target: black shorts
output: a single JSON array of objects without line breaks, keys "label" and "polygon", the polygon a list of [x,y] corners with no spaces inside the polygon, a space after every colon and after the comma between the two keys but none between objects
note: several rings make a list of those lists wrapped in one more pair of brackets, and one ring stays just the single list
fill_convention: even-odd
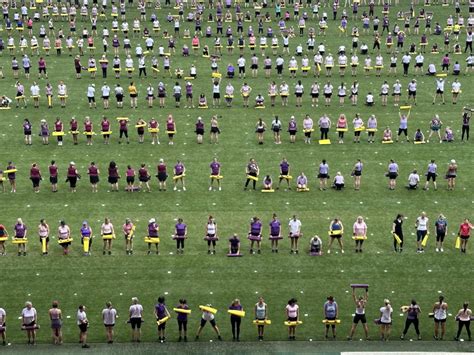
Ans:
[{"label": "black shorts", "polygon": [[[159,324],[158,327],[158,331],[163,330],[165,330],[166,326],[166,322]],[[159,319],[156,320],[159,321]]]},{"label": "black shorts", "polygon": [[413,96],[411,97],[416,97],[416,91],[411,91],[411,89],[408,93],[408,96],[410,97]]},{"label": "black shorts", "polygon": [[[135,180],[135,177],[133,176],[127,176],[126,178],[126,182],[129,184],[133,184]],[[109,176],[109,183],[114,184],[112,183],[117,183],[115,182],[110,182],[111,178]]]},{"label": "black shorts", "polygon": [[197,129],[196,129],[195,133],[198,135],[204,135],[204,130],[203,128],[199,128]]},{"label": "black shorts", "polygon": [[110,184],[114,184],[118,183],[118,177],[114,177],[110,176],[108,177],[108,181]]},{"label": "black shorts", "polygon": [[446,322],[446,318],[442,319],[440,319],[434,318],[434,322],[437,323],[444,323]]},{"label": "black shorts", "polygon": [[443,90],[437,89],[436,92],[436,94],[442,94],[445,92]]},{"label": "black shorts", "polygon": [[332,94],[333,93],[324,93],[325,98],[331,98]]},{"label": "black shorts", "polygon": [[140,329],[141,327],[142,319],[140,318],[130,318],[130,322],[132,329]]},{"label": "black shorts", "polygon": [[165,182],[168,176],[165,172],[162,172],[158,173],[157,177],[160,183],[161,182]]},{"label": "black shorts", "polygon": [[417,230],[416,234],[417,240],[417,242],[421,242],[427,234],[427,230]]},{"label": "black shorts", "polygon": [[213,94],[213,98],[216,99],[220,99],[220,93],[216,93],[218,92],[214,93]]},{"label": "black shorts", "polygon": [[88,97],[88,102],[91,103],[95,102],[95,97]]},{"label": "black shorts", "polygon": [[299,92],[297,93],[295,93],[295,95],[297,98],[301,98],[303,95],[303,93]]},{"label": "black shorts", "polygon": [[211,133],[220,133],[220,131],[218,127],[211,127],[210,130]]},{"label": "black shorts", "polygon": [[366,316],[365,314],[355,314],[354,318],[353,319],[353,323],[355,324],[359,324],[357,323],[362,322],[362,324],[366,324],[367,323]]},{"label": "black shorts", "polygon": [[[204,327],[207,322],[206,320],[201,318],[200,325],[202,327]],[[215,327],[216,326],[216,322],[215,319],[213,319],[208,322],[210,323],[212,327]]]},{"label": "black shorts", "polygon": [[88,324],[86,323],[82,323],[84,324],[79,324],[78,326],[81,332],[83,333],[87,332]]},{"label": "black shorts", "polygon": [[148,182],[150,179],[150,177],[148,176],[139,176],[139,181],[142,182]]},{"label": "black shorts", "polygon": [[90,176],[90,183],[93,184],[97,184],[99,181],[99,176]]},{"label": "black shorts", "polygon": [[41,178],[39,177],[31,177],[31,182],[32,180],[33,187],[39,187]]},{"label": "black shorts", "polygon": [[311,97],[314,98],[319,98],[319,93],[311,93]]},{"label": "black shorts", "polygon": [[50,183],[53,184],[57,184],[58,180],[58,177],[56,176],[50,176]]},{"label": "black shorts", "polygon": [[398,173],[394,172],[390,172],[388,175],[389,179],[394,180],[398,177]]},{"label": "black shorts", "polygon": [[328,174],[320,174],[322,173],[318,174],[318,178],[321,179],[327,179],[328,178]]},{"label": "black shorts", "polygon": [[436,180],[436,173],[432,173],[428,172],[427,175],[427,181],[433,180],[431,181],[435,182]]}]

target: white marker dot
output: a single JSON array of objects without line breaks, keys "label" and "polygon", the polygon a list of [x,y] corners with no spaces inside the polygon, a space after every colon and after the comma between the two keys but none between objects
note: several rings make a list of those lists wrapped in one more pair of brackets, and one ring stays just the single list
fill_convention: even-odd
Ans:
[{"label": "white marker dot", "polygon": [[213,292],[211,290],[210,295],[213,295]]}]

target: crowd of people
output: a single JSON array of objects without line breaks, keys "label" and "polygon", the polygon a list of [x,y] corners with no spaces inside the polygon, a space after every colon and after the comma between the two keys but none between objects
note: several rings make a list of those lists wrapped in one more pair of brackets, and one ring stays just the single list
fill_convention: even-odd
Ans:
[{"label": "crowd of people", "polygon": [[[185,298],[179,299],[178,303],[171,309],[167,306],[165,296],[159,296],[153,308],[153,316],[156,320],[158,339],[160,343],[166,342],[167,327],[174,311],[178,327],[178,342],[188,342],[188,319],[192,317],[192,309]],[[368,308],[369,294],[367,284],[363,292],[357,292],[362,288],[351,285],[355,313],[352,318],[352,326],[347,339],[353,340],[358,324],[362,324],[366,340],[370,339],[366,312]],[[336,328],[341,322],[341,311],[335,298],[331,294],[322,305],[325,340],[330,339],[329,331],[331,327],[331,338],[336,339]],[[20,321],[21,327],[26,333],[29,345],[35,345],[37,333],[40,328],[38,312],[31,302],[27,301],[21,312]],[[428,315],[434,320],[434,340],[444,340],[446,335],[446,325],[448,318],[448,306],[444,296],[439,296]],[[259,341],[263,341],[265,329],[272,324],[268,305],[261,295],[249,312],[257,331]],[[285,315],[284,325],[288,328],[288,341],[296,340],[296,329],[304,323],[299,304],[296,298],[291,298],[283,308]],[[412,324],[418,340],[421,340],[420,324],[422,312],[416,300],[412,299],[408,305],[402,305],[399,310],[406,314],[404,329],[399,339],[404,340]],[[145,310],[137,297],[133,297],[126,318],[131,327],[132,342],[140,342]],[[386,341],[390,340],[394,309],[389,299],[384,299],[383,304],[378,310],[379,317],[374,322],[379,328],[379,340]],[[63,334],[64,316],[58,301],[54,300],[48,313],[53,345],[63,344]],[[208,322],[219,340],[223,340],[220,329],[217,324],[217,309],[208,304],[199,306],[200,317],[199,324],[194,340],[199,341],[201,334]],[[239,299],[235,298],[227,308],[230,319],[232,341],[240,342],[241,324],[247,313]],[[114,340],[114,330],[118,321],[119,313],[111,301],[107,301],[100,314],[104,326],[107,343],[112,344]],[[464,327],[470,342],[471,338],[470,324],[472,313],[467,300],[457,312],[454,318],[458,325],[454,340],[461,340],[461,334]],[[89,348],[87,337],[91,323],[87,315],[88,309],[82,304],[77,307],[76,322],[79,332],[79,342],[83,348]],[[7,345],[6,326],[7,311],[0,307],[0,333],[2,337],[3,345]]]},{"label": "crowd of people", "polygon": [[[139,235],[145,235],[144,242],[148,245],[147,254],[160,253],[159,248],[161,244],[160,234],[160,226],[155,218],[150,218],[146,227],[142,227],[142,233],[136,230],[137,226],[128,217],[121,226],[116,229],[110,218],[106,217],[95,234],[91,225],[85,220],[78,229],[80,236],[80,241],[85,256],[91,255],[92,242],[95,238],[103,240],[102,255],[111,255],[113,243],[117,236],[123,235],[126,255],[132,255],[134,242]],[[6,245],[11,235],[11,242],[17,246],[18,256],[27,256],[28,236],[38,235],[43,255],[48,255],[50,237],[56,238],[65,255],[69,255],[75,228],[69,226],[64,220],[60,221],[56,231],[50,227],[45,219],[41,219],[37,227],[30,228],[18,217],[10,235],[5,226],[0,223],[0,255],[6,256]],[[279,253],[279,243],[286,234],[290,242],[290,254],[299,254],[299,243],[303,236],[302,229],[302,223],[295,214],[288,221],[288,233],[284,233],[282,221],[274,213],[266,231],[262,220],[256,216],[250,220],[247,236],[249,243],[249,255],[262,253],[262,243],[267,236],[270,241],[272,253]],[[355,244],[355,253],[363,253],[363,245],[370,235],[364,217],[358,216],[347,233],[344,229],[344,225],[340,218],[333,218],[328,226],[329,243],[326,250],[326,254],[331,254],[333,243],[339,245],[339,252],[344,255],[344,236],[350,235]],[[424,253],[431,230],[436,235],[435,252],[444,253],[444,241],[448,234],[448,222],[446,217],[441,213],[433,223],[423,211],[415,221],[417,253]],[[393,251],[402,253],[404,246],[404,223],[406,219],[402,214],[398,214],[394,220],[390,230],[393,240]],[[203,239],[207,245],[207,254],[216,254],[216,244],[220,240],[216,220],[210,215],[205,225],[205,234]],[[176,242],[176,254],[184,254],[185,242],[188,238],[188,226],[182,218],[177,218],[171,239]],[[457,236],[455,240],[455,249],[459,249],[462,253],[466,253],[467,245],[473,225],[467,217],[455,229]],[[307,250],[311,256],[321,256],[323,252],[323,239],[316,234],[310,238]],[[236,232],[227,241],[228,252],[227,256],[242,256],[241,249],[241,240]]]}]

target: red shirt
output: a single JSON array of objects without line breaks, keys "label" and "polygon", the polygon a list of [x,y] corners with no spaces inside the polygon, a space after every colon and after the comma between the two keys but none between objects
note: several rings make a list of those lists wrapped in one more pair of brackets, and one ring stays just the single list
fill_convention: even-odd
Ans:
[{"label": "red shirt", "polygon": [[471,225],[468,223],[463,223],[460,225],[459,232],[460,236],[464,236],[466,237],[470,235]]}]

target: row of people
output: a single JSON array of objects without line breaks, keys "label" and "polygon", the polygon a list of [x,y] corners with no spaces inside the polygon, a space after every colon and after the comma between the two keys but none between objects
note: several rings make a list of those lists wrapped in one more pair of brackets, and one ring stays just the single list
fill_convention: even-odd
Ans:
[{"label": "row of people", "polygon": [[[250,254],[261,254],[261,243],[264,238],[264,229],[263,224],[259,217],[253,217],[250,223],[247,237],[250,242]],[[428,241],[430,229],[430,221],[424,211],[415,220],[417,253],[423,253]],[[116,230],[108,216],[100,226],[100,236],[103,241],[103,255],[112,255],[112,242],[120,232]],[[18,246],[18,256],[26,256],[26,248],[28,241],[28,228],[20,217],[13,228],[12,242]],[[290,254],[299,254],[299,240],[303,237],[301,221],[294,214],[288,223],[288,237],[290,241]],[[343,237],[345,235],[343,223],[339,218],[334,218],[329,225],[329,244],[327,248],[327,254],[331,254],[331,247],[336,241],[340,248],[340,252],[344,254]],[[362,253],[362,246],[368,235],[368,228],[362,216],[358,216],[352,227],[352,238],[355,242],[355,253]],[[145,241],[148,246],[147,254],[151,254],[153,244],[157,255],[159,254],[160,236],[160,226],[156,223],[156,219],[152,218],[147,225]],[[210,215],[205,225],[205,235],[204,239],[207,243],[208,254],[216,254],[216,246],[219,236],[216,220]],[[278,253],[279,247],[279,241],[283,239],[282,224],[275,213],[268,225],[268,233],[271,244],[272,253]],[[403,226],[405,218],[402,214],[398,214],[392,224],[393,247],[395,252],[403,252],[404,238]],[[466,254],[467,245],[473,225],[466,217],[458,227],[455,248]],[[436,234],[436,252],[444,252],[444,240],[448,232],[448,220],[441,213],[433,224]],[[184,254],[184,242],[188,237],[188,227],[184,222],[182,218],[178,218],[171,238],[176,241],[177,254]],[[73,233],[65,221],[60,221],[57,231],[57,239],[65,255],[69,255]],[[126,255],[133,255],[133,244],[136,234],[136,226],[128,217],[121,227],[121,232],[124,236]],[[50,238],[54,233],[44,218],[40,220],[37,230],[43,255],[48,255]],[[80,230],[81,243],[83,247],[84,255],[90,255],[94,233],[88,222],[84,221]],[[315,256],[323,255],[323,241],[318,235],[314,235],[309,242],[309,254]],[[241,241],[236,233],[228,241],[228,256],[242,256],[241,249]],[[5,226],[0,225],[0,255],[6,255],[5,243],[9,238],[9,234]]]},{"label": "row of people", "polygon": [[[166,342],[166,325],[172,317],[171,310],[175,313],[178,326],[178,342],[187,342],[188,338],[187,326],[193,310],[185,298],[180,299],[177,305],[171,309],[167,307],[165,296],[159,296],[156,303],[153,307],[153,316],[156,320],[158,340],[161,344]],[[352,326],[347,339],[352,340],[358,325],[362,323],[366,340],[369,340],[369,329],[366,315],[369,297],[368,286],[363,284],[357,285],[352,286],[352,298],[356,310],[352,318]],[[329,295],[322,306],[323,314],[322,322],[324,329],[325,339],[329,339],[329,329],[332,328],[331,337],[336,340],[336,328],[341,322],[341,312],[334,296]],[[446,322],[448,318],[448,306],[443,295],[438,298],[428,315],[434,319],[434,340],[443,340],[446,334]],[[40,327],[38,319],[38,312],[28,300],[21,312],[21,329],[26,332],[28,344],[35,345],[37,332]],[[265,329],[272,324],[270,317],[269,307],[261,295],[252,308],[251,316],[253,324],[257,326],[258,341],[263,341]],[[284,324],[288,329],[288,340],[296,340],[296,329],[303,324],[300,308],[297,299],[291,298],[284,307],[285,320]],[[400,310],[406,314],[404,329],[399,339],[405,339],[409,329],[413,325],[418,340],[422,340],[419,328],[422,310],[416,300],[412,299],[409,305],[401,305]],[[127,322],[132,328],[132,342],[141,342],[141,330],[144,320],[144,308],[140,303],[137,297],[133,297],[128,312]],[[388,341],[391,334],[394,309],[388,299],[384,299],[383,304],[378,310],[379,317],[374,321],[379,328],[379,336],[382,341]],[[53,301],[47,317],[50,321],[51,336],[53,344],[58,345],[63,344],[63,314],[58,301]],[[230,320],[233,341],[240,341],[241,325],[247,313],[240,300],[236,297],[227,308]],[[203,329],[208,321],[216,335],[218,340],[223,340],[216,319],[218,309],[208,304],[199,306],[200,318],[199,326],[195,336],[195,341],[199,340]],[[100,314],[102,322],[105,327],[106,340],[110,344],[114,342],[114,330],[120,314],[109,300]],[[461,332],[465,327],[469,342],[471,338],[470,324],[472,313],[467,300],[456,314],[454,318],[458,325],[454,340],[460,340]],[[76,323],[79,329],[79,342],[83,348],[89,348],[87,337],[90,324],[86,311],[86,307],[82,304],[77,308]],[[2,337],[3,345],[7,345],[6,324],[7,313],[4,308],[0,308],[0,333]],[[364,292],[357,292],[361,288],[365,288]]]},{"label": "row of people", "polygon": [[[125,191],[129,192],[140,191],[151,191],[150,183],[151,177],[148,166],[143,162],[137,172],[130,164],[125,171],[126,181]],[[290,164],[287,159],[283,158],[279,165],[278,183],[274,185],[273,178],[267,173],[262,180],[262,192],[273,192],[281,187],[282,182],[286,185],[285,190],[291,190],[291,183],[293,179]],[[0,186],[4,193],[6,189],[4,182],[8,180],[12,193],[16,192],[18,170],[11,160],[5,170],[0,170]],[[220,191],[223,177],[221,169],[222,165],[218,158],[213,158],[209,165],[210,172],[209,179],[209,192],[216,188]],[[255,191],[260,177],[260,167],[255,159],[251,158],[245,168],[245,174],[246,180],[244,190],[248,189],[251,182]],[[179,188],[186,192],[185,180],[187,171],[183,162],[179,159],[173,168],[173,190],[175,191]],[[319,190],[324,191],[329,187],[330,175],[330,168],[328,162],[323,158],[317,169],[317,178],[319,182]],[[107,170],[107,180],[110,185],[110,191],[119,192],[119,181],[121,177],[116,161],[110,161]],[[66,172],[66,180],[69,184],[71,192],[76,192],[77,183],[82,177],[74,162],[70,162]],[[437,188],[438,167],[435,160],[431,160],[426,169],[426,182],[423,189],[428,191],[431,181],[436,191]],[[391,159],[388,164],[385,176],[389,179],[389,189],[394,190],[396,186],[396,181],[399,176],[399,165],[395,160]],[[168,175],[168,166],[161,158],[156,168],[159,185],[159,191],[166,191]],[[448,164],[445,176],[448,183],[448,190],[454,190],[458,171],[458,164],[453,158]],[[34,192],[38,193],[40,189],[40,184],[43,178],[39,164],[34,162],[30,167],[29,178],[33,185]],[[91,186],[93,192],[97,192],[101,174],[98,166],[95,162],[91,162],[87,169]],[[49,179],[52,192],[58,192],[59,168],[54,159],[48,167]],[[352,167],[350,175],[354,178],[354,189],[359,190],[361,186],[361,177],[364,170],[364,164],[359,158]],[[302,171],[296,178],[296,191],[305,192],[309,191],[309,179]],[[421,179],[416,169],[410,172],[407,188],[414,190],[419,187]],[[340,171],[335,174],[331,187],[341,191],[345,186],[344,175]],[[135,185],[135,180],[138,175],[139,186]]]}]

